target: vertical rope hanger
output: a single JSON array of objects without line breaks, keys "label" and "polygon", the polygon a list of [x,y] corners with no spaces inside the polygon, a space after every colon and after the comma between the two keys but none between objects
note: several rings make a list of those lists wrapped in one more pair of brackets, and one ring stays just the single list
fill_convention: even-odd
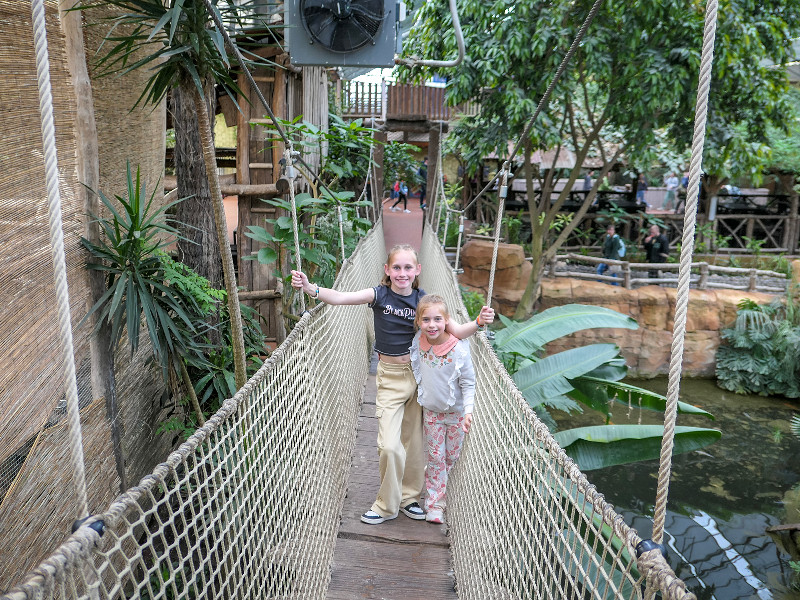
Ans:
[{"label": "vertical rope hanger", "polygon": [[37,75],[47,190],[50,243],[54,269],[56,300],[61,345],[68,420],[70,455],[73,482],[76,489],[79,519],[89,515],[88,507],[85,470],[73,344],[69,298],[67,280],[60,193],[58,177],[57,151],[55,138],[52,93],[49,71],[50,67],[47,48],[44,0],[32,0],[31,4],[36,57]]},{"label": "vertical rope hanger", "polygon": [[674,435],[679,395],[689,297],[690,270],[694,244],[701,167],[707,118],[709,94],[718,7],[718,0],[708,0],[706,12],[696,104],[687,199],[684,216],[684,227],[680,260],[669,375],[666,412],[660,461],[652,540],[658,544],[662,544],[674,443]]},{"label": "vertical rope hanger", "polygon": [[507,194],[507,187],[509,175],[509,161],[504,161],[501,172],[500,171],[501,183],[498,193],[498,208],[495,226],[495,230],[489,282],[488,285],[486,305],[491,306],[497,259],[501,227],[505,201]]},{"label": "vertical rope hanger", "polygon": [[[296,175],[293,160],[295,153],[292,148],[291,141],[285,145],[284,155],[286,166],[286,175],[289,182],[289,193],[291,206],[295,254],[295,269],[302,272],[302,261],[300,251],[299,230],[294,186],[294,182]],[[301,313],[305,312],[306,308],[304,294],[300,293],[299,297]]]}]

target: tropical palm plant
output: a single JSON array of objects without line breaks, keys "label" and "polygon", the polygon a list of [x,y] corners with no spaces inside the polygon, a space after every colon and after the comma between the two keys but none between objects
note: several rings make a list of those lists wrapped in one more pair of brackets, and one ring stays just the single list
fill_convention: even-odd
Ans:
[{"label": "tropical palm plant", "polygon": [[[159,251],[176,240],[180,235],[167,211],[174,203],[154,210],[155,191],[148,196],[138,168],[134,179],[129,163],[127,169],[127,196],[115,196],[116,204],[101,192],[97,194],[110,214],[108,218],[96,218],[105,234],[102,241],[95,244],[82,237],[82,244],[98,262],[88,263],[87,268],[106,273],[106,291],[90,310],[84,320],[97,312],[96,331],[105,323],[110,326],[112,347],[116,347],[126,331],[132,354],[139,348],[142,321],[146,327],[154,356],[166,380],[170,371],[178,373],[193,397],[193,390],[185,365],[185,356],[203,354],[194,341],[198,322],[202,322],[203,309],[192,294],[182,294],[180,290],[165,283],[165,268]],[[204,417],[194,396],[191,401],[201,423]]]},{"label": "tropical palm plant", "polygon": [[150,68],[152,74],[136,103],[157,104],[163,101],[170,89],[177,88],[194,101],[206,174],[209,180],[216,234],[220,252],[232,328],[236,386],[241,387],[246,381],[245,353],[234,267],[226,230],[224,210],[217,171],[209,113],[206,103],[206,95],[216,83],[235,100],[239,91],[232,73],[222,34],[214,25],[207,6],[211,6],[222,22],[232,28],[241,28],[245,20],[254,17],[254,7],[266,2],[236,2],[232,0],[217,0],[207,3],[203,0],[86,0],[77,7],[112,6],[120,11],[113,19],[113,26],[105,39],[106,52],[98,59],[98,65],[104,74],[123,74],[139,68]]},{"label": "tropical palm plant", "polygon": [[[556,339],[589,328],[621,328],[634,330],[639,327],[634,319],[610,309],[593,306],[571,304],[548,309],[521,323],[499,316],[505,328],[496,333],[493,344],[498,356],[504,363],[523,396],[539,417],[554,430],[556,425],[547,408],[568,411],[580,410],[582,405],[600,412],[605,416],[606,425],[576,428],[554,433],[554,437],[583,470],[588,470],[658,457],[664,427],[641,425],[610,425],[611,407],[616,403],[639,406],[645,409],[665,411],[666,397],[622,382],[627,372],[625,361],[615,344],[590,344],[543,357],[545,346]],[[692,451],[712,443],[722,435],[716,429],[677,427],[675,437],[675,453]],[[679,402],[678,413],[701,415],[713,419],[712,415],[687,403]]]}]

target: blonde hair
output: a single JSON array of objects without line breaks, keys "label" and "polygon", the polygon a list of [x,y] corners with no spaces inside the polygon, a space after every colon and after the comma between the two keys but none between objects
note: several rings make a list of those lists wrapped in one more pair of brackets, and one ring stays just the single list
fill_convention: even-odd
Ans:
[{"label": "blonde hair", "polygon": [[421,320],[426,310],[432,306],[437,305],[441,306],[445,318],[450,319],[450,314],[446,302],[441,296],[433,294],[429,294],[422,297],[418,302],[414,322],[415,328],[419,329],[421,325]]},{"label": "blonde hair", "polygon": [[[413,246],[406,244],[397,244],[390,249],[387,258],[386,265],[390,265],[393,258],[399,251],[406,251],[412,253],[415,264],[419,264],[417,253]],[[390,287],[391,285],[391,278],[387,275],[385,273],[379,285]],[[412,285],[412,289],[419,289],[419,278],[415,277]]]}]

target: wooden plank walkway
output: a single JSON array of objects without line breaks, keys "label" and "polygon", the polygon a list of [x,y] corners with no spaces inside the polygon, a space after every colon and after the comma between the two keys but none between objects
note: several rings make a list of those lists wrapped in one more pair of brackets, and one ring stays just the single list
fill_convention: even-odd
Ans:
[{"label": "wooden plank walkway", "polygon": [[370,508],[376,497],[379,485],[377,448],[377,420],[375,416],[375,377],[374,372],[368,377],[349,478],[349,486],[342,513],[342,520],[334,554],[332,576],[327,598],[331,600],[456,600],[457,596],[454,590],[446,526],[409,519],[401,513],[396,519],[377,525],[361,524],[360,515]]}]

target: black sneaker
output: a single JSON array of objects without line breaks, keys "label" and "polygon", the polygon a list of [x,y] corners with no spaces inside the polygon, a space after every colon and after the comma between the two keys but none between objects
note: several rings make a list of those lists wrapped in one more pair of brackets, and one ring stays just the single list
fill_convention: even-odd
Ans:
[{"label": "black sneaker", "polygon": [[417,502],[412,503],[400,508],[403,513],[410,518],[416,520],[425,520],[425,513]]}]

